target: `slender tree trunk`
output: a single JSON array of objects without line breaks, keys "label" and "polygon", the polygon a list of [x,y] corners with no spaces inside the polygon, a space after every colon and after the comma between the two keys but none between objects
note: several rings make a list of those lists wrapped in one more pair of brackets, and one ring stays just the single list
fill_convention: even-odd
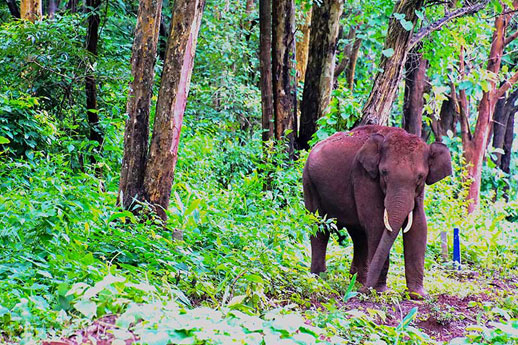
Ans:
[{"label": "slender tree trunk", "polygon": [[[98,146],[96,151],[100,152],[104,139],[99,124],[99,118],[97,102],[96,87],[96,81],[94,73],[94,63],[97,57],[98,33],[100,19],[98,11],[101,4],[101,0],[87,0],[86,2],[88,17],[88,26],[86,42],[86,47],[91,56],[88,73],[85,78],[86,102],[87,116],[90,129],[89,136],[89,140],[98,142]],[[91,157],[91,162],[95,164],[95,158],[93,154]]]},{"label": "slender tree trunk", "polygon": [[302,40],[296,42],[296,57],[297,79],[297,85],[304,81],[308,60],[309,49],[310,35],[311,22],[312,16],[312,7],[306,15],[305,20],[303,24],[298,25],[297,30],[302,32]]},{"label": "slender tree trunk", "polygon": [[298,143],[299,148],[304,149],[310,148],[308,142],[316,131],[317,120],[323,116],[329,104],[331,93],[333,87],[336,45],[339,27],[339,21],[342,11],[342,0],[323,0],[320,5],[314,4],[310,38],[308,64],[306,72],[303,95],[301,106],[301,116]]},{"label": "slender tree trunk", "polygon": [[295,47],[295,11],[294,0],[275,0],[272,5],[272,74],[274,117],[274,131],[276,140],[287,139],[287,151],[292,155],[294,151],[295,137],[297,128],[296,117],[296,65],[295,58],[296,54]]},{"label": "slender tree trunk", "polygon": [[406,64],[405,89],[403,111],[403,128],[408,132],[416,135],[420,137],[422,130],[422,115],[424,104],[424,93],[426,80],[427,62],[423,57],[422,53],[418,51],[421,47],[416,46],[409,54]]},{"label": "slender tree trunk", "polygon": [[355,73],[359,51],[361,47],[362,42],[362,38],[360,37],[356,37],[354,41],[351,53],[346,70],[346,84],[348,88],[352,91],[353,91],[354,87]]},{"label": "slender tree trunk", "polygon": [[[377,75],[369,97],[362,111],[363,115],[361,122],[362,125],[371,124],[376,124],[387,125],[393,103],[398,89],[399,83],[402,78],[404,65],[406,60],[409,44],[412,37],[413,28],[417,22],[418,18],[414,11],[421,9],[424,0],[399,0],[396,4],[391,17],[383,51],[379,67],[381,71]],[[400,20],[395,18],[394,14],[406,15],[404,20],[411,23],[412,28],[404,28]]]},{"label": "slender tree trunk", "polygon": [[78,10],[78,4],[79,0],[70,0],[67,2],[66,9],[72,13],[76,13]]},{"label": "slender tree trunk", "polygon": [[50,18],[53,18],[55,13],[56,12],[59,5],[59,0],[49,0],[48,5],[48,10],[47,12]]},{"label": "slender tree trunk", "polygon": [[259,50],[260,72],[261,103],[262,105],[262,141],[268,141],[274,137],[273,110],[273,97],[272,74],[272,58],[271,54],[272,50],[272,21],[271,0],[259,0],[260,30],[260,46]]},{"label": "slender tree trunk", "polygon": [[182,123],[187,100],[197,41],[205,0],[175,0],[172,11],[173,15],[171,27],[162,74],[151,143],[143,182],[145,199],[153,205],[160,218],[166,219],[166,211],[169,204],[176,163]]},{"label": "slender tree trunk", "polygon": [[41,0],[21,0],[20,5],[20,11],[21,19],[29,20],[29,21],[33,22],[42,18],[42,4]]},{"label": "slender tree trunk", "polygon": [[[514,127],[516,111],[516,107],[515,109],[510,115],[508,119],[503,146],[504,154],[501,159],[501,163],[500,166],[501,170],[510,175],[510,163],[511,159],[512,147],[514,135]],[[509,187],[506,185],[504,188],[503,195],[505,200],[508,201],[509,197],[508,193]],[[517,183],[517,181],[510,181],[510,183]]]},{"label": "slender tree trunk", "polygon": [[[498,100],[518,79],[518,71],[498,89],[495,79],[490,80],[490,91],[484,92],[478,108],[478,116],[473,137],[463,137],[464,156],[468,165],[468,175],[472,181],[467,198],[471,202],[467,209],[470,214],[478,207],[480,199],[480,190],[482,169],[492,123],[495,106]],[[503,13],[495,18],[495,26],[487,68],[487,71],[494,75],[498,75],[500,70],[502,57],[505,44],[506,29],[513,13]],[[518,8],[518,1],[515,1],[514,6]]]},{"label": "slender tree trunk", "polygon": [[126,109],[128,116],[126,123],[124,138],[124,156],[122,162],[121,175],[119,187],[118,202],[126,209],[130,209],[134,199],[142,200],[143,191],[142,191],[148,147],[149,131],[149,117],[154,80],[154,70],[157,54],[157,47],[161,18],[162,0],[147,0],[139,2],[139,6],[131,59],[132,71],[132,81],[130,82]]},{"label": "slender tree trunk", "polygon": [[[511,115],[515,113],[518,108],[515,103],[518,99],[518,90],[514,90],[507,98],[503,97],[498,100],[495,110],[493,124],[493,140],[492,147],[502,149],[504,146],[505,138],[507,131],[508,120]],[[502,154],[496,152],[496,157],[495,164],[500,167]]]},{"label": "slender tree trunk", "polygon": [[9,10],[11,14],[14,18],[21,18],[20,10],[19,9],[17,4],[15,0],[5,0],[8,6]]}]

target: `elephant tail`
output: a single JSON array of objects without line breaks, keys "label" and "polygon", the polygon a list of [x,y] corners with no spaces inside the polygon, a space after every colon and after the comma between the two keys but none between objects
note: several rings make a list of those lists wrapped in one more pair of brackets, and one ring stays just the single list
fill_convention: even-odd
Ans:
[{"label": "elephant tail", "polygon": [[319,197],[318,192],[316,188],[311,180],[308,167],[308,163],[304,168],[303,175],[303,190],[305,206],[310,212],[315,213],[319,208]]}]

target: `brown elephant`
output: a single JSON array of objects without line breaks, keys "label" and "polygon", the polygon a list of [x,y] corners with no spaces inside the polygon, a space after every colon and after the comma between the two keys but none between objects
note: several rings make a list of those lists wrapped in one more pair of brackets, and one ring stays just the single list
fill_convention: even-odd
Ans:
[{"label": "brown elephant", "polygon": [[[444,178],[452,173],[450,152],[446,146],[440,143],[426,144],[422,139],[399,128],[370,125],[356,128],[350,132],[337,133],[319,143],[312,149],[305,166],[303,176],[304,199],[307,210],[336,219],[338,228],[345,227],[352,239],[354,252],[350,273],[357,273],[357,280],[367,288],[372,287],[379,291],[387,290],[386,279],[389,266],[389,252],[400,229],[404,227],[403,236],[406,286],[412,295],[425,296],[426,292],[423,287],[424,259],[427,237],[427,226],[423,204],[425,183],[430,185]],[[312,256],[311,272],[317,274],[326,270],[325,255],[330,232],[320,231],[311,237]]]}]

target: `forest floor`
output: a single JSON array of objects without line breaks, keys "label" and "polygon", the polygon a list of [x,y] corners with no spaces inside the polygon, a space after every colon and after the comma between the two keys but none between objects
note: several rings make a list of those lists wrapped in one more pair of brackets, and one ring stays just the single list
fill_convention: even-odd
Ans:
[{"label": "forest floor", "polygon": [[[454,294],[443,293],[420,300],[402,299],[399,294],[394,299],[389,296],[395,292],[390,291],[381,295],[374,296],[358,295],[344,302],[337,305],[337,307],[354,315],[355,310],[374,316],[380,324],[396,327],[401,321],[414,307],[418,307],[418,313],[413,325],[421,330],[437,342],[447,342],[454,338],[465,336],[467,326],[478,324],[486,325],[494,318],[487,306],[494,306],[497,298],[508,295],[512,295],[518,291],[518,277],[504,278],[500,277],[489,279],[483,277],[466,275],[457,277],[460,284],[480,284],[486,286],[484,292],[461,297]],[[125,341],[114,341],[114,333],[117,329],[116,323],[118,315],[107,315],[93,322],[89,325],[60,340],[52,340],[44,341],[42,345],[71,345],[90,344],[105,345],[114,344],[121,345],[125,344],[129,345],[139,340],[136,336]],[[327,308],[319,301],[312,301],[311,309],[315,309],[325,313]]]}]

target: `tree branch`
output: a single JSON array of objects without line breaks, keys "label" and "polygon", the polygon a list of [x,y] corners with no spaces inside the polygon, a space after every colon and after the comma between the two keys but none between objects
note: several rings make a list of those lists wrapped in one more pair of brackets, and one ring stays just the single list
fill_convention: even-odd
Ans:
[{"label": "tree branch", "polygon": [[415,33],[411,39],[408,50],[412,49],[416,44],[427,36],[431,33],[441,28],[450,21],[456,18],[464,16],[473,14],[481,10],[486,7],[490,0],[483,0],[469,6],[462,7],[456,10],[446,14],[444,17],[440,19],[426,27],[421,28],[417,33]]},{"label": "tree branch", "polygon": [[[459,90],[459,96],[458,101],[460,117],[461,135],[463,145],[466,149],[470,145],[472,145],[472,136],[469,125],[469,108],[465,89],[461,89],[463,90]],[[459,61],[459,65],[461,80],[465,80],[465,70],[464,53],[464,49],[462,46],[461,49]]]},{"label": "tree branch", "polygon": [[504,95],[508,90],[511,87],[518,81],[518,71],[517,71],[507,80],[506,80],[501,87],[496,90],[494,96],[495,98],[493,99],[498,99]]},{"label": "tree branch", "polygon": [[505,46],[512,42],[514,40],[518,37],[518,29],[517,31],[505,38],[504,45]]}]

